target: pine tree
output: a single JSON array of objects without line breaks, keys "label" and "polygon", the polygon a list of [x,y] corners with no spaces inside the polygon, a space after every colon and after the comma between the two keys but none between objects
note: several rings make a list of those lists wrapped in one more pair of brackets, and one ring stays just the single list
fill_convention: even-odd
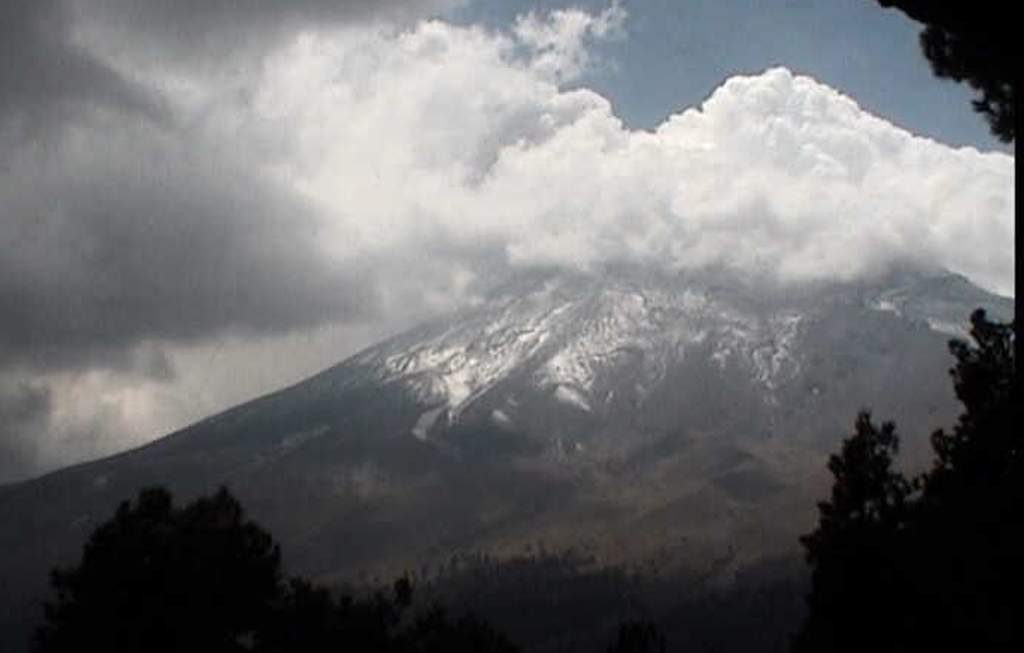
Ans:
[{"label": "pine tree", "polygon": [[155,652],[200,651],[241,651],[254,638],[280,591],[280,551],[269,534],[246,518],[240,504],[225,488],[179,509],[173,506],[171,494],[161,487],[142,490],[134,502],[123,502],[112,519],[99,527],[87,542],[79,566],[54,571],[51,579],[58,598],[45,606],[45,623],[37,632],[34,649],[41,653],[72,651],[150,651]]},{"label": "pine tree", "polygon": [[1014,331],[1012,325],[992,323],[980,309],[971,316],[973,345],[956,339],[949,344],[957,363],[952,373],[955,391],[965,409],[952,432],[936,431],[931,438],[936,458],[931,469],[911,481],[892,469],[898,443],[892,423],[876,428],[865,412],[858,416],[855,435],[844,442],[840,454],[830,457],[829,468],[835,477],[830,501],[821,503],[818,529],[801,539],[812,571],[812,588],[808,601],[808,618],[793,644],[796,651],[1019,650],[1024,647],[1024,630],[1018,624],[1024,605],[1018,594],[1024,582],[1024,438],[1019,428],[1021,407],[1014,394]]},{"label": "pine tree", "polygon": [[952,372],[956,394],[966,408],[951,433],[940,430],[931,435],[936,458],[933,468],[918,480],[922,493],[916,504],[911,546],[918,554],[907,562],[915,568],[915,602],[921,613],[920,620],[932,623],[924,632],[934,645],[955,645],[976,650],[995,650],[1021,638],[1021,630],[1016,624],[1024,604],[1017,596],[1024,581],[1024,439],[1020,427],[1021,404],[1014,400],[1014,332],[1011,325],[990,322],[981,310],[971,315],[973,345],[954,340],[949,346],[958,363]]},{"label": "pine tree", "polygon": [[893,470],[893,458],[898,450],[898,437],[891,422],[876,427],[868,412],[861,412],[856,421],[854,434],[843,442],[841,453],[830,457],[828,467],[835,478],[830,500],[819,504],[820,520],[818,529],[800,539],[806,550],[806,559],[813,568],[808,620],[795,643],[797,651],[831,652],[835,651],[900,650],[879,646],[880,634],[898,627],[898,605],[900,598],[900,572],[897,552],[899,536],[906,522],[910,484],[899,472]]}]

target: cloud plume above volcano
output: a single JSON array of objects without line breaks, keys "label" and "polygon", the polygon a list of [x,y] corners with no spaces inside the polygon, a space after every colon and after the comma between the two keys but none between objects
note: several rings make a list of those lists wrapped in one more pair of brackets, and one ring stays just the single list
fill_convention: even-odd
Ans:
[{"label": "cloud plume above volcano", "polygon": [[504,264],[590,266],[623,260],[674,268],[723,266],[789,281],[856,278],[898,264],[929,262],[964,274],[993,291],[1012,291],[1013,160],[1007,155],[952,148],[915,136],[861,110],[851,98],[783,68],[728,80],[700,106],[678,112],[652,132],[625,129],[604,98],[583,88],[567,89],[537,70],[526,41],[430,22],[408,32],[357,44],[348,40],[310,37],[279,55],[258,84],[254,132],[265,118],[268,132],[290,125],[302,125],[283,144],[281,173],[337,222],[339,253],[362,256],[417,247],[430,240],[502,252]]}]

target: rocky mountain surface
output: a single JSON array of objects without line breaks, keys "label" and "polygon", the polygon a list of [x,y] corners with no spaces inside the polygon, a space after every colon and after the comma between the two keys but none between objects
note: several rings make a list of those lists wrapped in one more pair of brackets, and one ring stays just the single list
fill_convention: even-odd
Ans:
[{"label": "rocky mountain surface", "polygon": [[667,274],[630,268],[593,273],[533,272],[492,290],[478,304],[378,344],[304,382],[219,414],[136,450],[0,489],[0,615],[8,641],[19,641],[36,617],[51,565],[74,562],[87,535],[140,487],[165,483],[182,500],[226,484],[282,543],[289,569],[323,579],[369,578],[435,563],[458,551],[518,552],[541,541],[551,549],[574,547],[609,563],[646,563],[697,570],[722,583],[747,564],[797,550],[796,537],[813,525],[815,503],[829,488],[824,463],[864,406],[902,426],[907,465],[924,462],[928,432],[953,420],[958,411],[948,377],[947,339],[963,334],[969,312],[979,306],[1008,319],[1013,305],[950,273],[895,272],[871,281],[778,287],[711,273]]}]

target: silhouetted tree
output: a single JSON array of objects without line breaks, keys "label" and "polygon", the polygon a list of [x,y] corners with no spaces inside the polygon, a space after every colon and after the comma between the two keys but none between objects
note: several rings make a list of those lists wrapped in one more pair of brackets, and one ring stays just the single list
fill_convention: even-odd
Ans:
[{"label": "silhouetted tree", "polygon": [[223,488],[211,497],[199,499],[182,508],[173,507],[171,494],[161,487],[142,490],[134,502],[122,502],[114,517],[91,534],[78,567],[53,570],[52,584],[57,593],[56,600],[45,605],[45,624],[36,633],[35,650],[40,652],[81,651],[242,651],[252,641],[280,592],[279,573],[280,552],[270,535],[245,517],[239,502]]},{"label": "silhouetted tree", "polygon": [[412,602],[412,586],[407,576],[397,580],[393,587],[393,599],[378,593],[368,598],[357,600],[345,595],[335,598],[330,591],[300,579],[292,580],[269,626],[261,632],[256,650],[260,653],[323,653],[350,650],[387,653],[512,653],[517,650],[506,638],[483,621],[471,615],[452,621],[441,607],[435,605],[415,618],[404,618]]},{"label": "silhouetted tree", "polygon": [[932,468],[910,482],[891,468],[898,443],[891,423],[876,429],[865,413],[858,417],[856,433],[828,463],[835,477],[831,501],[820,504],[819,528],[801,540],[813,570],[808,617],[794,644],[797,651],[1019,650],[1024,644],[1019,619],[1024,603],[1018,596],[1024,581],[1024,440],[1020,426],[1021,406],[1014,396],[1014,331],[1010,325],[991,323],[980,309],[971,316],[973,345],[955,339],[949,346],[957,361],[952,373],[955,390],[965,409],[952,433],[939,430],[931,436],[936,459]]},{"label": "silhouetted tree", "polygon": [[443,608],[435,606],[415,620],[402,637],[402,651],[409,653],[515,653],[518,649],[504,636],[484,621],[472,615],[466,615],[452,622]]},{"label": "silhouetted tree", "polygon": [[954,340],[949,346],[958,363],[952,371],[955,390],[965,409],[951,433],[940,430],[931,436],[936,457],[934,466],[918,480],[922,493],[916,502],[907,562],[916,582],[914,600],[932,646],[957,646],[974,650],[996,650],[1022,638],[1022,628],[1017,623],[1024,609],[1019,593],[1024,584],[1024,433],[1021,429],[1021,403],[1014,400],[1014,332],[1010,325],[991,323],[980,309],[971,316],[973,346]]},{"label": "silhouetted tree", "polygon": [[245,517],[240,503],[225,489],[180,508],[174,507],[171,494],[161,487],[142,490],[134,502],[123,502],[112,519],[98,527],[87,543],[79,566],[54,571],[51,579],[58,598],[45,605],[45,622],[36,633],[33,646],[38,653],[78,651],[181,653],[185,652],[323,653],[350,650],[383,653],[511,653],[517,649],[502,635],[480,620],[468,615],[452,622],[441,608],[435,606],[417,618],[405,616],[412,602],[413,588],[408,576],[394,582],[392,596],[377,593],[361,599],[335,594],[300,577],[281,583],[280,550],[269,534]]},{"label": "silhouetted tree", "polygon": [[304,579],[297,578],[290,581],[265,628],[260,631],[256,650],[262,653],[289,653],[295,651],[307,653],[333,652],[347,649],[384,652],[404,650],[394,640],[404,610],[409,605],[411,589],[407,579],[401,579],[395,583],[395,599],[390,599],[379,593],[361,600],[345,595],[336,597],[330,590],[313,584]]},{"label": "silhouetted tree", "polygon": [[1024,441],[1019,430],[1013,429],[1014,417],[1020,415],[1021,405],[1013,400],[1014,368],[1014,331],[1011,325],[995,323],[988,320],[984,311],[979,309],[971,315],[971,336],[976,345],[959,340],[950,342],[950,349],[957,362],[951,373],[956,394],[966,409],[950,434],[940,429],[932,435],[932,445],[937,457],[934,468],[926,475],[926,498],[945,498],[949,493],[962,494],[966,489],[1005,486],[1007,490],[1020,487],[1020,474],[1024,468]]},{"label": "silhouetted tree", "polygon": [[920,37],[923,52],[937,76],[967,83],[980,94],[972,104],[988,120],[992,133],[1006,143],[1015,139],[1015,93],[1020,33],[1015,4],[1001,0],[877,0],[882,7],[897,7],[911,18],[926,25]]},{"label": "silhouetted tree", "polygon": [[620,624],[616,638],[615,643],[607,649],[609,653],[666,653],[666,640],[653,622],[642,620],[636,621],[627,621]]},{"label": "silhouetted tree", "polygon": [[830,500],[819,504],[820,519],[818,529],[800,539],[806,550],[806,559],[813,569],[808,618],[796,642],[796,651],[845,651],[890,650],[879,646],[879,633],[894,629],[899,616],[899,562],[897,552],[897,537],[905,524],[910,483],[891,466],[899,445],[894,423],[888,422],[877,428],[866,411],[856,419],[855,433],[843,442],[840,454],[830,457],[828,467],[835,478]]}]

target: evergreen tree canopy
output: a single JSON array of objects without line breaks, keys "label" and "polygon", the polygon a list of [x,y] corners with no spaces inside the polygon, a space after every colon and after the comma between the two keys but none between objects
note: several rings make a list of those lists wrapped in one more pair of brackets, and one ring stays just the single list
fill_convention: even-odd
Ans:
[{"label": "evergreen tree canopy", "polygon": [[967,83],[980,94],[973,103],[975,110],[983,114],[989,123],[992,133],[1006,143],[1015,139],[1015,89],[1018,64],[1019,22],[1016,18],[1017,5],[1003,0],[877,0],[882,7],[896,7],[913,19],[926,25],[920,37],[923,52],[937,76]]},{"label": "evergreen tree canopy", "polygon": [[830,457],[828,467],[835,478],[830,500],[819,504],[820,517],[818,530],[800,539],[806,550],[806,559],[813,569],[808,618],[796,643],[799,652],[886,650],[877,646],[879,633],[896,629],[901,598],[898,540],[906,523],[910,483],[893,468],[893,458],[898,449],[898,437],[891,421],[877,427],[866,411],[857,416],[854,434],[843,442],[840,454]]},{"label": "evergreen tree canopy", "polygon": [[324,653],[347,650],[386,653],[513,653],[516,649],[507,639],[484,622],[469,615],[453,621],[436,605],[418,616],[408,616],[414,588],[406,576],[394,582],[392,597],[379,593],[360,599],[338,594],[298,577],[282,583],[279,549],[269,534],[245,517],[240,503],[225,489],[177,509],[167,489],[144,489],[134,502],[123,502],[112,519],[98,527],[87,543],[79,566],[52,572],[52,583],[58,598],[45,606],[45,624],[37,630],[34,646],[39,653],[73,651],[199,653],[251,651],[255,653]]},{"label": "evergreen tree canopy", "polygon": [[949,344],[957,363],[951,373],[956,394],[966,409],[952,432],[937,431],[932,437],[932,444],[937,456],[935,467],[926,477],[929,495],[943,493],[942,485],[954,481],[974,486],[1010,483],[1010,487],[1018,487],[1024,456],[1024,438],[1013,427],[1014,416],[1020,414],[1020,405],[1013,401],[1014,383],[1014,332],[1011,325],[991,323],[980,309],[971,316],[971,336],[977,345],[973,346],[956,339]]},{"label": "evergreen tree canopy", "polygon": [[620,623],[615,643],[608,648],[608,653],[666,653],[666,640],[653,622],[645,620],[639,621],[627,621]]},{"label": "evergreen tree canopy", "polygon": [[916,480],[922,491],[916,503],[909,545],[914,556],[906,562],[915,569],[915,601],[935,624],[927,631],[933,646],[955,645],[975,650],[996,650],[1012,641],[1021,644],[1022,630],[1018,623],[1024,604],[1018,593],[1024,582],[1024,435],[1020,429],[1021,403],[1014,398],[1014,329],[1009,325],[991,323],[981,310],[971,316],[973,346],[954,340],[949,346],[957,361],[952,373],[956,394],[966,409],[951,432],[939,430],[931,436],[936,458],[933,468]]},{"label": "evergreen tree canopy", "polygon": [[75,651],[240,651],[267,617],[272,603],[279,594],[280,552],[270,535],[245,517],[239,502],[223,488],[211,497],[199,499],[182,508],[173,507],[171,493],[161,488],[142,490],[135,501],[122,503],[113,518],[93,532],[77,568],[54,570],[51,581],[58,594],[55,602],[46,605],[46,623],[37,633],[36,650],[42,652]]},{"label": "evergreen tree canopy", "polygon": [[808,599],[809,614],[794,644],[797,651],[1017,650],[1024,643],[1019,618],[1023,604],[1018,591],[1024,584],[1024,471],[1021,463],[1024,440],[1018,428],[1021,406],[1014,399],[1014,331],[1010,325],[991,323],[980,309],[971,316],[973,345],[955,339],[949,346],[957,361],[952,373],[956,394],[966,408],[952,432],[938,431],[931,438],[936,457],[933,467],[911,481],[892,468],[898,443],[892,423],[877,428],[865,413],[858,417],[854,436],[844,442],[840,454],[832,457],[828,466],[835,478],[831,500],[820,504],[819,528],[802,539],[812,571],[812,589]]}]

